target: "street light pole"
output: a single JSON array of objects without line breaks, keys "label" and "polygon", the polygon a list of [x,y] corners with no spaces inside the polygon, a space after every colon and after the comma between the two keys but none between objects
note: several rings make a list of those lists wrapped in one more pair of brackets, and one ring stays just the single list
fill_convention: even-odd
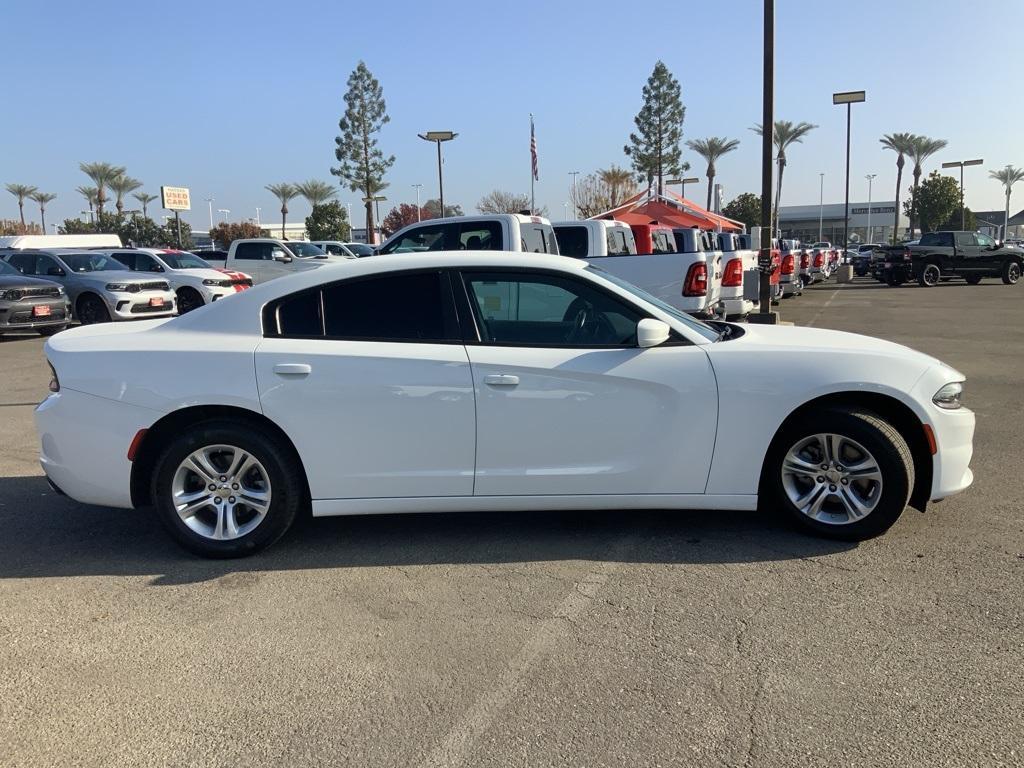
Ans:
[{"label": "street light pole", "polygon": [[759,313],[749,315],[755,321],[773,325],[778,319],[771,312],[772,232],[771,217],[772,203],[774,116],[774,0],[764,0],[763,43],[763,93],[762,114],[761,221],[758,265],[760,270],[759,281]]},{"label": "street light pole", "polygon": [[820,179],[819,215],[819,232],[818,241],[823,242],[823,188],[824,172],[819,173]]},{"label": "street light pole", "polygon": [[261,209],[260,207],[256,207],[256,222],[257,226],[261,226],[261,222],[260,217]]},{"label": "street light pole", "polygon": [[866,91],[854,91],[852,92],[841,92],[833,94],[833,105],[845,104],[847,108],[846,156],[845,199],[844,224],[844,241],[842,246],[844,253],[849,243],[849,192],[850,158],[852,103],[860,103],[866,101]]},{"label": "street light pole", "polygon": [[227,216],[230,212],[230,210],[228,209],[218,209],[218,212],[223,214],[224,216],[224,222],[227,223]]},{"label": "street light pole", "polygon": [[944,169],[959,167],[960,171],[960,186],[961,220],[961,231],[965,230],[965,201],[964,178],[964,167],[981,165],[984,161],[980,159],[965,161],[955,161],[943,163],[941,167]]},{"label": "street light pole", "polygon": [[214,200],[212,197],[205,200],[208,202],[209,212],[209,226],[212,233],[214,227],[212,203]]},{"label": "street light pole", "polygon": [[439,193],[440,217],[444,218],[445,212],[443,189],[442,156],[442,151],[441,146],[442,142],[452,140],[459,135],[451,131],[429,131],[424,134],[417,134],[421,139],[437,143],[438,172],[439,182]]},{"label": "street light pole", "polygon": [[417,222],[421,222],[420,190],[423,185],[419,183],[410,185],[416,189],[416,198],[417,218]]},{"label": "street light pole", "polygon": [[864,177],[868,180],[869,184],[868,209],[867,236],[867,241],[869,244],[873,242],[872,233],[871,220],[872,188],[873,180],[878,174],[869,174]]},{"label": "street light pole", "polygon": [[578,171],[573,171],[568,173],[572,177],[571,198],[573,213],[573,220],[578,219],[577,196],[577,177],[580,172]]}]

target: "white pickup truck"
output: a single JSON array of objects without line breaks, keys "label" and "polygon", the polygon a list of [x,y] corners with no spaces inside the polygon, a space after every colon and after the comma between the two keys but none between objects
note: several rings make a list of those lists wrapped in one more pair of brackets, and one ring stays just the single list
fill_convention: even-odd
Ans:
[{"label": "white pickup truck", "polygon": [[727,317],[744,317],[755,309],[755,302],[744,297],[744,283],[746,274],[750,272],[758,273],[758,261],[757,252],[750,248],[746,237],[729,233],[718,233],[719,247],[723,254],[723,262],[720,298]]},{"label": "white pickup truck", "polygon": [[244,273],[250,276],[254,284],[266,282],[272,279],[297,272],[315,268],[326,263],[345,259],[345,257],[329,255],[316,246],[304,241],[285,241],[271,238],[238,239],[232,242],[225,260],[205,259],[211,266]]},{"label": "white pickup truck", "polygon": [[581,220],[557,222],[552,224],[557,237],[560,254],[580,258],[637,255],[637,250],[634,235],[629,225],[623,222],[605,219],[598,220]]},{"label": "white pickup truck", "polygon": [[379,254],[419,252],[429,251],[488,250],[560,254],[552,225],[546,218],[521,214],[494,214],[490,215],[451,217],[432,219],[408,225],[391,236],[379,249]]}]

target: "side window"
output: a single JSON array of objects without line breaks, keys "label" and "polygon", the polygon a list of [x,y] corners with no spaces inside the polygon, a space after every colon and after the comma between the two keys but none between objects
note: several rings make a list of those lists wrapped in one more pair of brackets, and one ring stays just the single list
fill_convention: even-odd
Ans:
[{"label": "side window", "polygon": [[48,255],[39,255],[37,259],[36,268],[36,274],[42,276],[56,276],[64,270],[57,260]]},{"label": "side window", "polygon": [[234,259],[243,260],[260,260],[264,258],[263,253],[262,243],[240,243],[236,248]]},{"label": "side window", "polygon": [[479,222],[460,225],[459,238],[459,250],[502,250],[502,231],[500,222]]},{"label": "side window", "polygon": [[558,241],[553,228],[547,225],[542,225],[540,228],[544,240],[546,253],[554,255],[560,255],[560,251]]},{"label": "side window", "polygon": [[343,281],[323,288],[323,299],[326,336],[337,339],[401,342],[461,342],[453,309],[448,296],[447,277],[440,271],[384,275],[367,279]]},{"label": "side window", "polygon": [[8,262],[22,273],[26,275],[37,275],[36,267],[37,256],[33,254],[13,254],[9,257]]},{"label": "side window", "polygon": [[955,234],[957,248],[958,247],[972,247],[975,245],[974,234],[959,232]]},{"label": "side window", "polygon": [[673,238],[670,237],[670,233],[664,230],[659,230],[653,233],[653,252],[656,254],[676,253],[674,245]]},{"label": "side window", "polygon": [[272,327],[276,324],[276,335],[294,337],[318,337],[323,335],[323,322],[320,290],[313,290],[287,297],[278,304],[274,313],[274,321],[268,324]]},{"label": "side window", "polygon": [[942,247],[953,247],[954,243],[953,233],[938,233],[935,245]]},{"label": "side window", "polygon": [[381,253],[395,253],[436,251],[445,250],[445,225],[428,225],[411,229],[399,239],[389,243],[387,247],[381,249]]},{"label": "side window", "polygon": [[521,247],[523,252],[542,253],[548,252],[541,228],[537,226],[529,224],[522,224],[520,228],[521,230]]},{"label": "side window", "polygon": [[939,236],[935,233],[929,233],[922,235],[919,241],[919,245],[924,246],[937,246],[939,243]]},{"label": "side window", "polygon": [[[560,250],[563,255],[578,258],[582,258],[588,256],[588,233],[586,228],[582,226],[562,226],[555,230]],[[611,241],[609,237],[609,253],[611,250]],[[608,230],[610,236],[611,230]]]},{"label": "side window", "polygon": [[634,309],[617,299],[580,281],[553,275],[510,273],[465,273],[463,278],[481,328],[481,341],[486,344],[522,346],[573,347],[620,347],[635,346],[636,326],[642,316]]},{"label": "side window", "polygon": [[136,254],[132,253],[125,253],[124,252],[111,254],[116,261],[122,263],[126,269],[133,271],[135,270],[136,258]]},{"label": "side window", "polygon": [[611,228],[607,230],[607,240],[608,254],[616,256],[635,254],[635,245],[631,249],[632,241],[632,236],[627,237],[627,231],[622,228]]},{"label": "side window", "polygon": [[163,272],[164,270],[156,259],[151,255],[143,253],[136,254],[134,270],[142,272]]},{"label": "side window", "polygon": [[994,245],[994,240],[990,237],[985,235],[977,234],[975,237],[978,246],[989,248]]}]

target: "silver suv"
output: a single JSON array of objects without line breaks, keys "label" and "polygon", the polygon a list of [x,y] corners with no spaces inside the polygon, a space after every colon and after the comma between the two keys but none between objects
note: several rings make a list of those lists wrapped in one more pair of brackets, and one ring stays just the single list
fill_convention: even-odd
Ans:
[{"label": "silver suv", "polygon": [[64,289],[55,282],[24,276],[7,263],[0,261],[0,334],[11,331],[34,331],[46,337],[66,328],[69,320],[70,309]]},{"label": "silver suv", "polygon": [[56,282],[64,287],[71,305],[73,317],[83,324],[123,320],[172,316],[176,314],[175,296],[166,279],[140,278],[138,274],[126,270],[123,264],[103,253],[65,249],[17,250],[0,252],[0,257],[24,275],[41,277]]}]

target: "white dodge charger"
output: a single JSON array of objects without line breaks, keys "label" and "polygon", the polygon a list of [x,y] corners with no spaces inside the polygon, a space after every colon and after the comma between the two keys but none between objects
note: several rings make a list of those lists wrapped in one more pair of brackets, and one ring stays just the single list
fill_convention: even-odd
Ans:
[{"label": "white dodge charger", "polygon": [[937,360],[893,343],[846,333],[806,328],[702,324],[586,262],[556,256],[491,252],[436,252],[346,261],[270,282],[172,320],[78,328],[56,335],[45,346],[53,370],[52,393],[36,409],[43,470],[57,490],[82,502],[123,508],[152,507],[178,542],[203,556],[235,556],[256,552],[278,539],[305,509],[315,516],[407,512],[550,509],[782,509],[811,532],[858,541],[892,526],[908,503],[918,508],[968,487],[975,415],[960,404],[964,376]]}]

